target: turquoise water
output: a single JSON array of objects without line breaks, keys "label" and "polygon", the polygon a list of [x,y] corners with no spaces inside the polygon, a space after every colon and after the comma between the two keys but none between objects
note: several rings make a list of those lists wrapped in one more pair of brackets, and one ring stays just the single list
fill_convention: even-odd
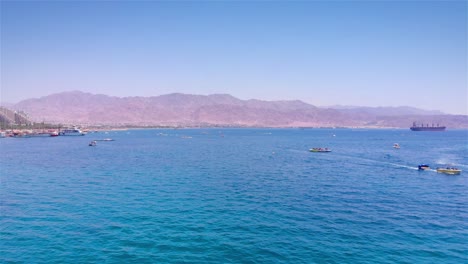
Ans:
[{"label": "turquoise water", "polygon": [[[135,130],[93,133],[82,137],[33,138],[25,139],[8,138],[0,140],[1,205],[0,234],[0,262],[37,263],[289,263],[468,263],[468,131],[412,132],[408,130],[294,129],[181,129],[177,130]],[[434,167],[452,164],[464,170],[460,176],[449,176],[430,171],[419,172],[416,167],[421,163],[426,163]],[[308,153],[310,147],[330,147],[333,153]],[[91,139],[114,138],[114,142],[99,142],[95,148],[87,146]],[[393,143],[400,143],[401,149],[393,149]]]}]

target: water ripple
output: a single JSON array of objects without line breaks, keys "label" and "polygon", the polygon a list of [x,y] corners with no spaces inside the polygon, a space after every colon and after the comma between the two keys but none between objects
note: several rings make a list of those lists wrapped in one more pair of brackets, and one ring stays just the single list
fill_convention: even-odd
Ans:
[{"label": "water ripple", "polygon": [[[0,168],[1,178],[0,261],[7,263],[89,262],[108,263],[415,263],[467,263],[468,234],[467,183],[465,172],[458,176],[441,175],[431,171],[417,172],[417,164],[428,163],[434,167],[441,162],[459,164],[463,170],[468,162],[467,143],[465,131],[448,131],[444,133],[413,133],[409,131],[380,130],[370,131],[354,130],[234,129],[210,129],[205,132],[195,129],[176,132],[169,130],[142,130],[114,132],[115,142],[103,142],[94,148],[87,147],[88,137],[70,138],[60,137],[50,140],[0,140]],[[308,149],[315,146],[331,147],[332,153],[309,153]],[[394,141],[403,146],[398,151],[392,148]],[[160,132],[166,136],[156,136]]]}]

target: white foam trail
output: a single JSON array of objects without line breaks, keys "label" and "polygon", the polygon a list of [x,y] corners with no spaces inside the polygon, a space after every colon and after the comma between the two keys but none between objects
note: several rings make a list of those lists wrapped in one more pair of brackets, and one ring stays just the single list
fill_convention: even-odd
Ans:
[{"label": "white foam trail", "polygon": [[397,167],[410,169],[413,170],[418,170],[418,167],[409,166],[407,165],[394,163],[381,161],[377,160],[370,159],[358,157],[345,155],[338,155],[340,156],[344,156],[348,158],[352,158],[354,159],[366,161],[376,163],[382,164],[389,165]]},{"label": "white foam trail", "polygon": [[[365,158],[353,156],[351,155],[345,155],[337,153],[333,153],[333,156],[339,156],[353,159],[358,160],[360,160],[373,163],[383,164],[401,168],[404,168],[412,170],[418,170],[418,167],[395,163]],[[295,149],[287,149],[287,152],[288,151],[296,153],[301,153],[308,154],[308,151],[301,150]],[[449,164],[454,164],[454,166],[461,167],[468,167],[468,165],[462,164],[457,164],[451,163]],[[448,164],[446,163],[440,163],[438,162],[442,160],[438,160],[435,164]],[[437,172],[435,169],[429,169],[426,171],[430,171]],[[329,157],[327,156],[326,156],[324,157]]]}]

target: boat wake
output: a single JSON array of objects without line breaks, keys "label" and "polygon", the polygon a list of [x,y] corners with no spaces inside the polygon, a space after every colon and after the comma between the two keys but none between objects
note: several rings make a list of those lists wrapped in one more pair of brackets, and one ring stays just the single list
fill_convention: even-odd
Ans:
[{"label": "boat wake", "polygon": [[413,170],[418,170],[418,167],[416,166],[411,166],[403,164],[396,163],[384,161],[373,159],[366,158],[353,156],[349,155],[338,154],[334,156],[342,156],[348,158],[352,158],[352,159],[364,161],[372,163],[376,163],[395,167],[408,169]]},{"label": "boat wake", "polygon": [[[348,155],[340,153],[335,152],[332,156],[320,156],[321,159],[332,159],[337,157],[346,158],[346,160],[350,160],[363,161],[367,163],[374,164],[379,164],[393,167],[406,169],[411,170],[419,170],[417,166],[406,165],[406,164],[392,162],[362,157],[357,157],[353,155]],[[434,163],[439,165],[444,164],[444,165],[449,164],[456,167],[463,168],[468,168],[468,165],[464,164],[450,163],[445,160],[439,160]],[[295,149],[287,149],[288,153],[289,152],[300,154],[309,155],[308,151]],[[437,169],[427,169],[427,171],[437,172]],[[392,158],[389,154],[385,158]]]},{"label": "boat wake", "polygon": [[410,166],[400,164],[390,163],[386,163],[388,164],[396,167],[405,168],[413,170],[418,170],[418,167]]}]

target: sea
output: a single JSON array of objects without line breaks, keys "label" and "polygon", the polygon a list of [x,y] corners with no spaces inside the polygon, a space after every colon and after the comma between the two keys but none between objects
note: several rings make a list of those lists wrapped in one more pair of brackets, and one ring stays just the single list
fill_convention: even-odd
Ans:
[{"label": "sea", "polygon": [[[468,263],[468,130],[448,130],[444,132],[413,132],[407,129],[293,129],[202,128],[198,129],[160,129],[105,131],[75,137],[25,138],[0,138],[0,263],[458,263]],[[438,174],[434,168],[440,167],[452,166],[463,170],[460,175]],[[311,147],[327,147],[333,151],[328,153],[308,152]],[[417,171],[418,164],[429,164],[433,170]],[[95,147],[88,146],[89,141],[110,138],[115,141],[98,141]],[[402,148],[392,148],[397,142]]]}]

